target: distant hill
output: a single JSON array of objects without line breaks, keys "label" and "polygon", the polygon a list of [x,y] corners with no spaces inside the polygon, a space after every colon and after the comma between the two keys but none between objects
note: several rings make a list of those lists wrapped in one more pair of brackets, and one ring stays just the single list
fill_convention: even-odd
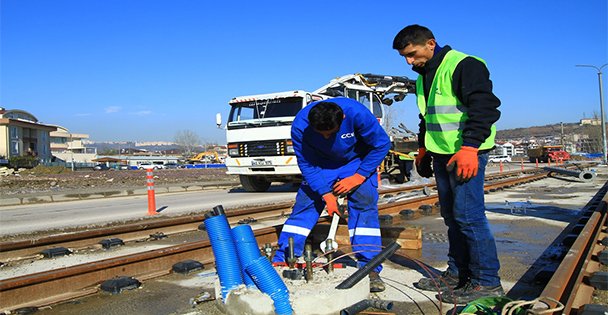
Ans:
[{"label": "distant hill", "polygon": [[[539,138],[555,136],[559,136],[562,132],[562,125],[558,123],[559,124],[555,124],[540,126],[535,126],[523,128],[507,129],[497,131],[496,140],[522,139],[530,138],[532,137]],[[586,133],[588,128],[592,128],[597,126],[582,126],[578,123],[563,123],[563,134],[566,135]]]},{"label": "distant hill", "polygon": [[87,147],[93,147],[97,148],[97,152],[99,153],[113,151],[122,151],[132,149],[140,150],[144,150],[152,152],[157,152],[174,150],[178,150],[180,147],[177,145],[160,145],[140,146],[136,146],[134,142],[119,143],[105,142],[97,142],[93,143],[87,144]]}]

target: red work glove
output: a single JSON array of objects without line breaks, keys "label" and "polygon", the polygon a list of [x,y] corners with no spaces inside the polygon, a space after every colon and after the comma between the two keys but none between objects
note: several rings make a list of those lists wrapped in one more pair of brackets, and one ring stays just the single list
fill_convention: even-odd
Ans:
[{"label": "red work glove", "polygon": [[462,146],[458,152],[454,154],[447,164],[448,172],[456,166],[456,175],[459,180],[465,182],[469,180],[473,177],[477,175],[478,171],[478,149],[473,147],[466,146]]},{"label": "red work glove", "polygon": [[331,218],[335,214],[340,215],[337,198],[334,194],[330,192],[322,196],[326,204],[327,210],[328,213]]},{"label": "red work glove", "polygon": [[355,189],[365,181],[365,177],[357,173],[355,173],[355,174],[349,177],[343,179],[339,181],[334,184],[333,189],[334,194],[339,195],[344,194],[350,192]]}]

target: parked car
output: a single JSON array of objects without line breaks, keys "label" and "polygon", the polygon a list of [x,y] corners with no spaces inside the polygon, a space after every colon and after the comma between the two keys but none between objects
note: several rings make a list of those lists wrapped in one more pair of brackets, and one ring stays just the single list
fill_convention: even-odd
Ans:
[{"label": "parked car", "polygon": [[129,170],[130,168],[130,166],[126,164],[120,164],[116,166],[118,168],[116,169],[123,170]]},{"label": "parked car", "polygon": [[100,170],[98,171],[105,170],[109,170],[110,168],[105,164],[98,164],[93,167],[93,170]]},{"label": "parked car", "polygon": [[141,163],[138,165],[138,169],[142,170],[147,169],[155,169],[154,165],[153,165],[150,163]]},{"label": "parked car", "polygon": [[163,164],[156,164],[146,163],[142,163],[138,165],[138,169],[142,170],[145,169],[155,169],[153,170],[161,169],[165,168]]},{"label": "parked car", "polygon": [[511,157],[507,155],[490,155],[488,161],[491,162],[495,163],[506,162],[511,162]]},{"label": "parked car", "polygon": [[167,169],[175,169],[180,168],[180,165],[176,163],[166,163],[165,165],[164,163],[164,168]]}]

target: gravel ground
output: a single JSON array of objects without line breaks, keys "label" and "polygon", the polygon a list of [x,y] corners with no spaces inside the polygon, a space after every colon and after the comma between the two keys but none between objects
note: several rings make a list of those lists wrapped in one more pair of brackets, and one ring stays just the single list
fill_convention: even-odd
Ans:
[{"label": "gravel ground", "polygon": [[[0,177],[0,198],[39,193],[72,193],[106,189],[110,190],[123,189],[137,189],[146,186],[146,173],[141,170],[113,170],[97,171],[85,170],[73,172],[65,169],[47,168],[38,167],[31,170],[23,170],[17,173]],[[164,169],[154,171],[155,186],[168,186],[189,185],[223,181],[238,183],[238,176],[225,174],[226,169]]]},{"label": "gravel ground", "polygon": [[[593,183],[582,183],[575,180],[550,178],[492,193],[486,196],[489,217],[495,234],[502,267],[500,271],[504,287],[513,298],[520,298],[540,293],[542,287],[534,283],[533,276],[539,268],[546,264],[544,253],[576,215],[578,210],[587,202],[608,179],[608,169],[603,167],[598,169],[598,176]],[[196,275],[185,277],[178,275],[171,275],[145,282],[140,290],[127,291],[119,295],[98,294],[41,310],[43,314],[124,314],[128,313],[151,314],[223,314],[214,302],[202,303],[193,308],[187,301],[210,284],[203,283],[202,276]],[[396,301],[394,314],[438,314],[433,292],[418,292],[410,285],[422,276],[415,266],[402,265],[395,262],[387,262],[383,276],[391,288],[381,295],[382,298]],[[437,269],[445,269],[445,254],[447,250],[447,241],[445,235],[445,228],[438,216],[422,218],[408,223],[423,227],[424,246],[421,252],[411,255]],[[521,212],[511,213],[507,202],[531,202],[526,213]],[[120,173],[124,172],[136,174],[134,181],[145,184],[145,178],[138,182],[141,172],[133,171],[106,171],[105,174]],[[196,170],[166,170],[157,172],[160,180],[165,172],[187,172]],[[594,296],[594,303],[606,303],[605,295]],[[450,313],[450,306],[445,305],[442,314]],[[0,178],[0,190],[3,190],[3,179]],[[99,177],[101,172],[88,172]]]}]

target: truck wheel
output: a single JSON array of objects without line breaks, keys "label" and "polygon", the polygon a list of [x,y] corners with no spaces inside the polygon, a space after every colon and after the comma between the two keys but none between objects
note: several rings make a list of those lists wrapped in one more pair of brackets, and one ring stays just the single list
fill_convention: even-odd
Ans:
[{"label": "truck wheel", "polygon": [[257,176],[252,176],[240,175],[239,178],[241,184],[246,191],[251,192],[263,192],[267,191],[271,184],[272,183],[263,178],[265,177]]}]

